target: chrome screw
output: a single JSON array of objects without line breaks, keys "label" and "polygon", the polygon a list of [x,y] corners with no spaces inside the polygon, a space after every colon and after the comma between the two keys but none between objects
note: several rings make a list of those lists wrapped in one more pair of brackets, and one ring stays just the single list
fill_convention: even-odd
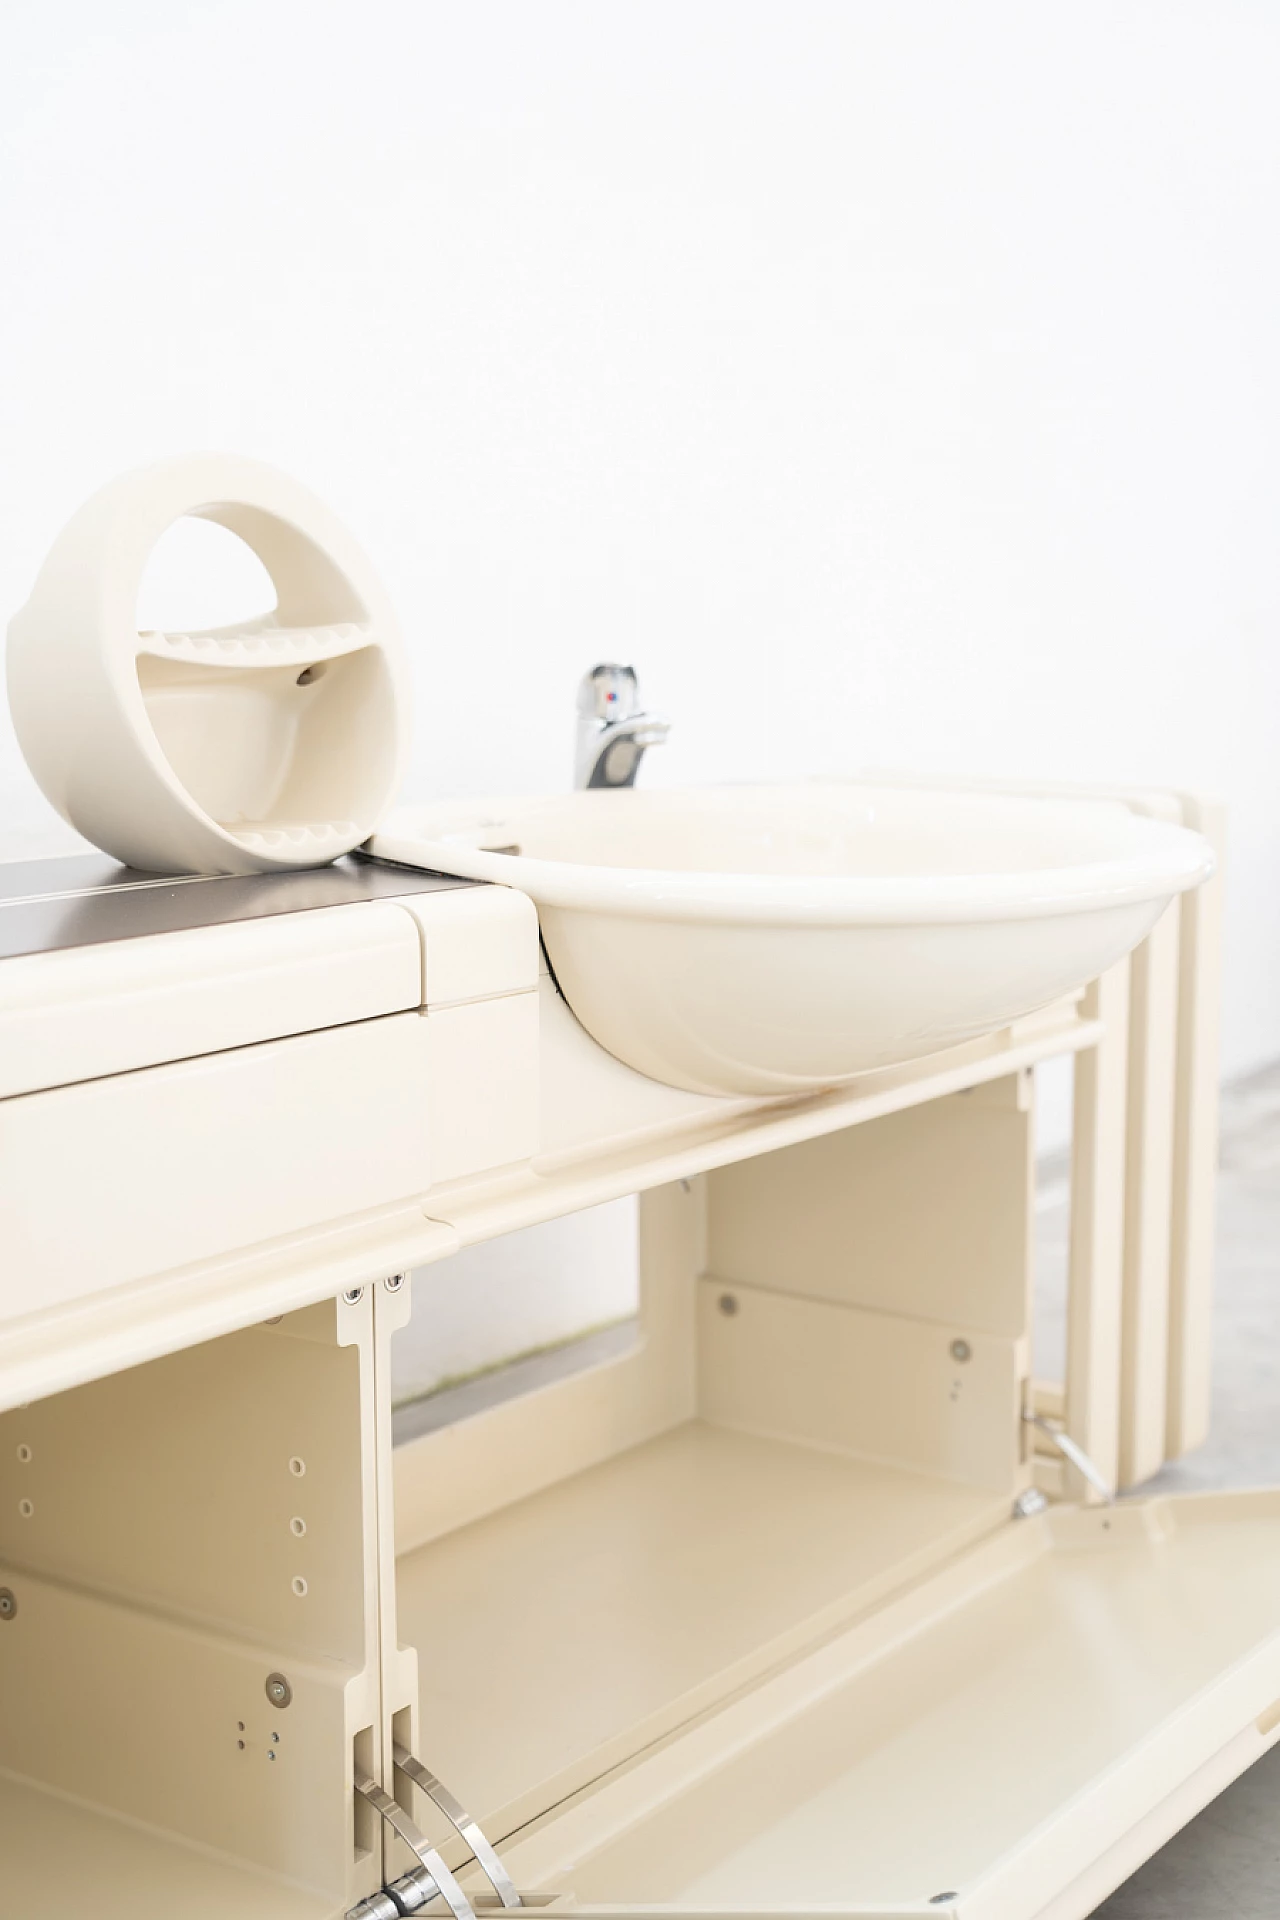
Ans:
[{"label": "chrome screw", "polygon": [[952,1358],[958,1363],[963,1364],[968,1362],[972,1356],[972,1349],[968,1341],[962,1338],[957,1338],[951,1342],[949,1351]]},{"label": "chrome screw", "polygon": [[1028,1488],[1018,1495],[1013,1502],[1012,1511],[1013,1519],[1025,1519],[1034,1517],[1046,1510],[1049,1503],[1045,1494],[1036,1488]]},{"label": "chrome screw", "polygon": [[293,1697],[292,1687],[286,1677],[277,1671],[267,1675],[264,1689],[269,1702],[279,1710],[289,1707]]},{"label": "chrome screw", "polygon": [[399,1292],[403,1288],[407,1276],[403,1272],[386,1277],[384,1284],[386,1291],[392,1294]]},{"label": "chrome screw", "polygon": [[5,1587],[0,1589],[0,1621],[9,1621],[15,1617],[17,1610],[17,1600],[11,1589]]},{"label": "chrome screw", "polygon": [[341,1297],[344,1303],[350,1306],[358,1304],[363,1297],[364,1289],[361,1285],[344,1291]]}]

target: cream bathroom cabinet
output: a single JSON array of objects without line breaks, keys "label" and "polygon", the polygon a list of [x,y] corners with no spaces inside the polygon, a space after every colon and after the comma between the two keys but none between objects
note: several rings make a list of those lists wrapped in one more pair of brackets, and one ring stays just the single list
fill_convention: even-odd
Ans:
[{"label": "cream bathroom cabinet", "polygon": [[[0,961],[0,1183],[0,1918],[79,1910],[110,1920],[388,1920],[423,1905],[425,1869],[396,1829],[415,1822],[438,1876],[433,1914],[520,1904],[584,1915],[963,1915],[966,1920],[1077,1920],[1280,1734],[1280,1495],[1103,1501],[1054,1438],[1110,1485],[1133,1486],[1202,1437],[1207,1416],[1208,1241],[1212,1198],[1217,884],[1176,903],[1134,956],[1073,999],[986,1040],[798,1100],[720,1099],[663,1087],[613,1060],[577,1026],[539,963],[534,909],[517,893],[384,876],[372,895]],[[639,1191],[642,1310],[625,1352],[392,1449],[390,1345],[412,1310],[410,1271],[469,1244]],[[1031,1378],[1034,1065],[1062,1053],[1076,1058],[1067,1366],[1061,1383]],[[414,1781],[413,1755],[477,1821],[501,1866]],[[1216,812],[1199,802],[1136,795],[1217,834]]]}]

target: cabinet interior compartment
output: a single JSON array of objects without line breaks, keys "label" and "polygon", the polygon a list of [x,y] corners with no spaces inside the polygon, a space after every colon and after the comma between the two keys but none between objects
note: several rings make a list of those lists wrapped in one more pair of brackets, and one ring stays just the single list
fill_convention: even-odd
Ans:
[{"label": "cabinet interior compartment", "polygon": [[394,1460],[400,1662],[398,1730],[498,1840],[515,1884],[585,1916],[839,1913],[874,1920],[956,1911],[969,1920],[1079,1920],[1280,1735],[1280,1494],[1245,1494],[1062,1508],[1015,1519],[1012,1502],[1032,1485],[1028,1439],[1033,1143],[1029,1079],[1019,1075],[659,1189],[641,1199],[641,1340],[628,1354],[406,1444]]},{"label": "cabinet interior compartment", "polygon": [[640,1339],[625,1354],[397,1447],[395,1469],[397,1634],[407,1653],[398,1708],[415,1750],[496,1838],[514,1832],[1001,1527],[1032,1473],[1021,1415],[1027,1393],[1033,1163],[1030,1074],[1020,1074],[642,1195]]},{"label": "cabinet interior compartment", "polygon": [[110,1919],[183,1920],[328,1920],[381,1881],[380,1840],[354,1815],[351,1757],[362,1741],[370,1765],[378,1720],[373,1398],[369,1309],[327,1302],[19,1407],[0,1417],[0,1911],[7,1916],[44,1910],[51,1897]]}]

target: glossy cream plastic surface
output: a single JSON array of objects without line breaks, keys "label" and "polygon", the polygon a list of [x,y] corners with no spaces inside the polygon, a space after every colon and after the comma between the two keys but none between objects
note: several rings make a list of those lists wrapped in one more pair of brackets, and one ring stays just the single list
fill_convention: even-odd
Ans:
[{"label": "glossy cream plastic surface", "polygon": [[424,1256],[442,1231],[424,1215],[421,1197],[435,1185],[530,1157],[536,1149],[538,1064],[537,922],[532,904],[512,891],[479,887],[354,904],[0,962],[0,1036],[10,1041],[0,1087],[0,1195],[0,1401],[8,1404],[219,1329],[279,1311],[343,1286],[383,1249],[392,1267]]},{"label": "glossy cream plastic surface", "polygon": [[[117,1920],[330,1920],[381,1882],[377,1835],[356,1821],[351,1780],[353,1753],[380,1766],[375,1434],[370,1300],[328,1301],[0,1416],[0,1585],[12,1598],[0,1625],[0,1914],[6,1920],[63,1905]],[[288,1696],[267,1691],[274,1675],[285,1680]]]},{"label": "glossy cream plastic surface", "polygon": [[0,969],[0,1099],[48,1089],[414,1009],[422,1003],[422,956],[415,922],[395,900],[354,904],[8,958]]},{"label": "glossy cream plastic surface", "polygon": [[1083,986],[1144,939],[1172,896],[1202,881],[1213,867],[1210,846],[1195,833],[1106,802],[819,783],[791,787],[577,793],[548,799],[441,804],[394,813],[371,844],[388,858],[520,888],[535,900],[555,978],[581,1022],[600,1043],[637,1070],[678,1087],[719,1094],[792,1094],[838,1083],[867,1070],[921,1057],[989,1032]]},{"label": "glossy cream plastic surface", "polygon": [[[29,1251],[4,1260],[7,1324],[0,1365],[0,1589],[0,1920],[59,1902],[115,1920],[335,1920],[411,1863],[351,1796],[356,1765],[410,1801],[389,1752],[403,1738],[487,1824],[531,1904],[633,1912],[1084,1920],[1110,1889],[1280,1734],[1280,1569],[1272,1494],[1008,1518],[1017,1493],[1080,1494],[1022,1409],[1051,1412],[1114,1480],[1133,1436],[1195,1437],[1203,1217],[1213,1177],[1203,1089],[1211,1082],[1217,884],[1182,901],[1142,948],[1074,1001],[931,1062],[872,1073],[854,1088],[789,1103],[716,1100],[646,1081],[595,1045],[548,987],[532,993],[533,913],[524,897],[491,888],[419,899],[424,1010],[354,1022],[340,1071],[290,1082],[316,1127],[287,1176],[303,1224],[251,1243],[262,1200],[250,1159],[283,1134],[255,1078],[218,1108],[210,1152],[172,1203],[151,1161],[168,1131],[191,1139],[191,1110],[170,1102],[188,1063],[99,1079],[90,1123],[79,1086],[3,1102],[16,1117],[47,1098],[68,1118],[23,1160],[13,1195],[63,1237],[66,1288],[45,1304]],[[530,1222],[641,1188],[642,1323],[626,1353],[391,1451],[389,1346],[413,1292],[386,1277]],[[1077,1057],[1067,1374],[1061,1385],[1029,1378],[1034,1060],[1064,1051]],[[201,1267],[133,1276],[95,1304],[84,1299],[108,1244],[128,1241],[130,1212],[160,1211],[159,1238],[220,1215],[238,1250]],[[337,1174],[298,1184],[309,1154],[347,1113],[349,1165],[371,1180],[417,1088],[426,1120],[386,1191],[424,1167],[426,1187],[335,1221]],[[271,1054],[287,1083],[317,1035],[225,1055]],[[503,1023],[542,997],[545,1015],[532,1057]],[[83,1186],[104,1151],[130,1190],[108,1221],[109,1185]],[[412,1021],[428,1043],[383,1054],[377,1036]],[[510,1124],[540,1058],[542,1110]],[[293,1702],[276,1716],[264,1688],[273,1671],[288,1676]],[[364,1044],[386,1078],[353,1087]],[[129,1360],[224,1335],[126,1372]],[[1160,1242],[1136,1225],[1160,1215],[1174,1223]],[[201,1201],[200,1166],[217,1167],[217,1192]],[[244,1152],[212,1158],[240,1125]],[[1172,1088],[1175,1127],[1153,1125]],[[487,1889],[453,1848],[474,1897]]]},{"label": "glossy cream plastic surface", "polygon": [[1119,1511],[1064,1511],[1006,1529],[906,1596],[792,1665],[614,1778],[507,1852],[521,1885],[564,1885],[578,1910],[725,1915],[846,1913],[874,1920],[949,1912],[970,1920],[1080,1920],[1203,1803],[1274,1742],[1280,1722],[1280,1496],[1247,1494],[1143,1502]]},{"label": "glossy cream plastic surface", "polygon": [[[771,1152],[662,1189],[643,1202],[641,1336],[627,1356],[404,1446],[396,1456],[399,1634],[416,1649],[418,1726],[436,1765],[498,1834],[517,1880],[589,1913],[926,1915],[943,1908],[976,1920],[1079,1920],[1280,1732],[1278,1498],[1249,1495],[1008,1520],[1028,1477],[1054,1487],[1053,1465],[1017,1416],[1049,1393],[1027,1378],[1034,1136],[1025,1074],[1010,1076]],[[1067,1424],[1115,1474],[1129,1390],[1128,1305],[1154,1282],[1149,1259],[1130,1265],[1125,1225],[1171,1204],[1170,1165],[1147,1150],[1125,1169],[1123,1139],[1142,1135],[1158,1092],[1145,1057],[1177,1052],[1174,1006],[1121,964],[1085,1001],[1104,1023],[1078,1064]],[[477,1234],[486,1200],[460,1192],[438,1210]],[[1208,962],[1189,900],[1183,966]]]},{"label": "glossy cream plastic surface", "polygon": [[[345,529],[307,489],[267,465],[226,455],[172,459],[119,477],[85,503],[57,539],[9,635],[9,697],[20,745],[47,798],[75,829],[125,864],[146,870],[242,873],[323,864],[366,839],[397,790],[404,747],[404,670],[395,615],[369,563]],[[202,632],[138,632],[136,605],[145,564],[160,535],[184,514],[216,521],[247,543],[264,563],[276,589],[276,608],[255,623]]]}]

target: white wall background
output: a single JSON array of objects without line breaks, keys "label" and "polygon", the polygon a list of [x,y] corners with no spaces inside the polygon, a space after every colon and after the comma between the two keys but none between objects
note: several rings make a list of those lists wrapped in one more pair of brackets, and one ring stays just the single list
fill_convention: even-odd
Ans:
[{"label": "white wall background", "polygon": [[639,1299],[638,1205],[634,1197],[612,1201],[466,1249],[413,1274],[413,1316],[392,1344],[392,1392],[396,1405],[421,1398],[441,1386],[490,1369],[496,1362],[530,1354],[635,1315]]},{"label": "white wall background", "polygon": [[[997,0],[361,0],[31,0],[8,9],[0,81],[3,445],[0,473],[0,609],[19,604],[49,540],[82,496],[119,468],[186,447],[238,448],[290,467],[328,497],[362,535],[399,603],[417,667],[416,793],[565,785],[576,677],[598,656],[634,656],[648,695],[679,723],[653,780],[786,775],[877,763],[1199,784],[1225,792],[1234,810],[1225,1049],[1233,1072],[1280,1053],[1280,352],[1280,11],[1267,0],[1078,0],[1066,7]],[[0,796],[11,833],[48,828],[6,727],[0,734]]]}]

